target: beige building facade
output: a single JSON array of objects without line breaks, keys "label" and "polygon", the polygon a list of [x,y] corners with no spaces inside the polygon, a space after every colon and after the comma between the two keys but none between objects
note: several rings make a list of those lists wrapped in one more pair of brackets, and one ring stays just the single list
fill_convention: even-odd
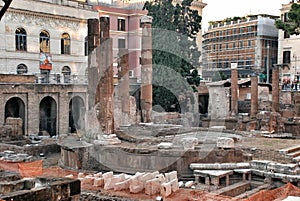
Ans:
[{"label": "beige building facade", "polygon": [[[283,82],[287,82],[291,83],[295,81],[299,82],[300,78],[300,35],[290,35],[286,32],[282,30],[279,30],[278,54],[278,64],[284,64],[289,67],[287,68],[281,69],[281,81]],[[285,22],[289,21],[288,20],[288,13],[290,9],[293,2],[288,3],[290,4],[282,4],[282,8],[280,9],[281,13],[281,20]]]},{"label": "beige building facade", "polygon": [[[7,122],[7,118],[15,118],[22,119],[22,135],[37,134],[44,134],[53,136],[70,132],[74,132],[85,127],[85,112],[87,104],[87,86],[86,71],[88,64],[87,46],[88,26],[88,19],[99,19],[98,12],[94,11],[92,7],[86,3],[81,1],[57,0],[17,0],[12,3],[0,22],[0,73],[0,95],[1,99],[0,110],[0,124],[4,126]],[[0,6],[4,5],[2,0]]]}]

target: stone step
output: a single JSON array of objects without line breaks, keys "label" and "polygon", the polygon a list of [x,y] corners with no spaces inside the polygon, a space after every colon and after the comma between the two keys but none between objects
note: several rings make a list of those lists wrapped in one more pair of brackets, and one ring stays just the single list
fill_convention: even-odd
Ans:
[{"label": "stone step", "polygon": [[239,195],[241,193],[239,192],[244,192],[250,188],[251,187],[251,183],[248,181],[242,181],[228,186],[211,192],[212,193],[219,195],[234,197]]},{"label": "stone step", "polygon": [[295,162],[300,162],[300,156],[299,156],[292,158],[292,161]]},{"label": "stone step", "polygon": [[298,151],[297,151],[286,154],[287,157],[291,158],[295,158],[299,156],[300,156],[300,150]]},{"label": "stone step", "polygon": [[300,145],[295,145],[297,146],[294,146],[286,148],[279,150],[279,153],[282,154],[286,155],[290,153],[300,151]]}]

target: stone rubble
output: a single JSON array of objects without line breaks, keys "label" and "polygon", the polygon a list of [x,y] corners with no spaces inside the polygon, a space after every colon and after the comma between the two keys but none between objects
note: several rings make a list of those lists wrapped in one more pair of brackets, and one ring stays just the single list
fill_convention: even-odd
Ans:
[{"label": "stone rubble", "polygon": [[163,197],[169,197],[172,193],[177,191],[181,186],[184,187],[189,188],[195,183],[192,181],[188,182],[185,184],[182,182],[178,182],[177,171],[174,171],[166,173],[160,173],[157,171],[144,173],[138,172],[134,175],[120,174],[114,174],[112,171],[104,173],[100,172],[95,174],[89,174],[87,175],[83,173],[78,173],[78,178],[81,182],[82,185],[88,185],[104,189],[105,190],[122,191],[124,190],[134,194],[143,192],[147,195],[159,195]]}]

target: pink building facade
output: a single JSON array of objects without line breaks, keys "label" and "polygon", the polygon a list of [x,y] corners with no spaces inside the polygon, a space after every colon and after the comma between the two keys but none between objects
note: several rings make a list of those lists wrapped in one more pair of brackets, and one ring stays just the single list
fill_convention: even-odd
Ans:
[{"label": "pink building facade", "polygon": [[110,26],[110,37],[113,41],[113,56],[114,76],[117,77],[118,75],[118,63],[119,57],[118,53],[120,48],[124,48],[128,49],[129,77],[132,79],[136,78],[138,83],[140,81],[141,73],[141,66],[140,62],[141,52],[141,46],[142,30],[140,24],[140,20],[141,16],[146,15],[148,11],[132,9],[124,8],[117,8],[105,6],[95,6],[95,8],[99,13],[100,20],[105,17],[105,18],[109,18]]}]

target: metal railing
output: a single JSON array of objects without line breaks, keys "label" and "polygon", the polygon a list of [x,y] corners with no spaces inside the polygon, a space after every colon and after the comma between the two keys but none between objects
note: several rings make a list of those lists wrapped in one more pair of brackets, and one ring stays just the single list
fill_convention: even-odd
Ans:
[{"label": "metal railing", "polygon": [[35,83],[40,84],[87,84],[88,82],[87,76],[83,75],[73,75],[55,74],[35,74]]}]

